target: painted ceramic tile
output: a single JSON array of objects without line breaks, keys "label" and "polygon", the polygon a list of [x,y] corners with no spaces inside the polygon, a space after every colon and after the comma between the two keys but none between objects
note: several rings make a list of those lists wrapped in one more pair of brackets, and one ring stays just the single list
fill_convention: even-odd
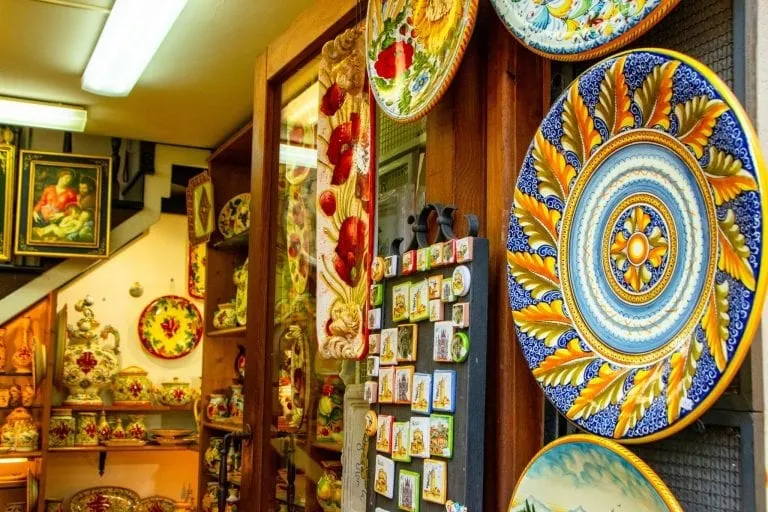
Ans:
[{"label": "painted ceramic tile", "polygon": [[470,347],[470,341],[468,333],[464,332],[455,332],[451,344],[451,358],[454,363],[463,363],[468,358]]},{"label": "painted ceramic tile", "polygon": [[[682,507],[659,477],[644,462],[623,446],[608,440],[594,436],[580,434],[562,437],[547,446],[536,455],[518,482],[508,508],[508,512],[528,512],[532,510],[605,511],[662,512],[683,512]],[[594,472],[586,468],[600,468]]]},{"label": "painted ceramic tile", "polygon": [[379,354],[380,350],[381,338],[381,333],[372,333],[368,335],[368,350],[370,354]]},{"label": "painted ceramic tile", "polygon": [[440,299],[441,295],[441,289],[443,278],[441,274],[436,274],[428,277],[428,297],[430,300],[435,299]]},{"label": "painted ceramic tile", "polygon": [[402,255],[401,270],[402,275],[408,275],[412,273],[416,270],[416,251],[407,251]]},{"label": "painted ceramic tile", "polygon": [[430,269],[429,248],[422,248],[417,250],[416,259],[416,270],[421,272],[426,271]]},{"label": "painted ceramic tile", "polygon": [[374,381],[366,381],[364,387],[364,398],[369,404],[378,403],[378,382]]},{"label": "painted ceramic tile", "polygon": [[394,495],[394,489],[395,467],[394,461],[382,455],[377,455],[376,459],[374,488],[375,492],[387,498],[392,499]]},{"label": "painted ceramic tile", "polygon": [[380,283],[375,283],[370,286],[370,298],[371,306],[378,307],[382,305],[383,301],[383,285]]},{"label": "painted ceramic tile", "polygon": [[373,261],[371,265],[371,278],[374,283],[380,283],[384,279],[385,275],[385,266],[386,264],[384,258],[378,255]]},{"label": "painted ceramic tile", "polygon": [[444,265],[450,265],[456,263],[456,240],[450,240],[444,243],[443,242],[442,255],[442,260]]},{"label": "painted ceramic tile", "polygon": [[406,470],[400,470],[399,474],[398,491],[398,508],[403,511],[410,512],[419,512],[420,496],[420,474],[418,473]]},{"label": "painted ceramic tile", "polygon": [[392,312],[392,318],[394,322],[399,322],[408,321],[410,312],[409,308],[410,300],[410,292],[411,282],[404,282],[393,287]]},{"label": "painted ceramic tile", "polygon": [[395,403],[400,404],[410,404],[412,396],[412,389],[414,370],[413,366],[395,367]]},{"label": "painted ceramic tile", "polygon": [[429,255],[430,267],[434,268],[442,266],[442,243],[437,243],[429,246]]},{"label": "painted ceramic tile", "polygon": [[[758,143],[742,108],[716,75],[702,64],[679,53],[658,49],[627,51],[590,67],[555,103],[533,140],[516,185],[508,236],[509,296],[520,345],[533,374],[557,409],[581,429],[604,437],[640,441],[669,436],[695,421],[726,388],[745,357],[758,324],[764,298],[763,244],[767,234],[761,186],[766,180]],[[552,186],[551,176],[560,176],[567,187]],[[551,225],[552,230],[533,228],[536,219]],[[573,147],[574,139],[588,143]],[[535,155],[550,154],[545,162]]]},{"label": "painted ceramic tile", "polygon": [[434,323],[433,354],[433,360],[437,362],[452,362],[450,351],[450,346],[454,333],[454,329],[452,321],[444,321]]},{"label": "painted ceramic tile", "polygon": [[442,282],[442,287],[441,298],[442,302],[447,303],[451,303],[456,301],[456,297],[453,291],[453,279],[444,279]]},{"label": "painted ceramic tile", "polygon": [[429,446],[430,418],[428,417],[410,417],[410,453],[412,457],[425,458],[429,458]]},{"label": "painted ceramic tile", "polygon": [[458,303],[452,305],[452,320],[455,327],[460,328],[465,328],[469,327],[469,303]]},{"label": "painted ceramic tile", "polygon": [[397,353],[398,327],[381,330],[381,338],[380,365],[393,365],[397,364]]},{"label": "painted ceramic tile", "polygon": [[371,329],[376,330],[381,328],[381,308],[376,308],[368,311],[368,328]]},{"label": "painted ceramic tile", "polygon": [[452,415],[446,415],[434,414],[430,416],[431,431],[430,429],[430,452],[432,456],[447,458],[452,458],[453,454],[454,420]]},{"label": "painted ceramic tile", "polygon": [[392,459],[401,462],[411,462],[411,457],[409,449],[410,439],[410,424],[409,420],[404,422],[394,422],[392,434]]},{"label": "painted ceramic tile", "polygon": [[469,262],[473,260],[473,249],[474,237],[467,237],[460,239],[456,240],[456,263],[464,263]]},{"label": "painted ceramic tile", "polygon": [[405,362],[416,361],[417,357],[418,330],[416,324],[405,324],[397,327],[397,362],[401,361]]},{"label": "painted ceramic tile", "polygon": [[463,297],[467,295],[471,286],[471,274],[469,268],[463,265],[460,265],[455,268],[452,275],[452,288],[453,294],[457,297]]},{"label": "painted ceramic tile", "polygon": [[445,306],[443,302],[439,299],[429,300],[429,322],[436,322],[443,321],[444,317],[444,310]]},{"label": "painted ceramic tile", "polygon": [[378,401],[381,403],[394,403],[394,380],[395,374],[394,367],[381,367],[379,371],[379,384]]},{"label": "painted ceramic tile", "polygon": [[423,476],[422,499],[433,503],[444,504],[446,500],[447,488],[447,465],[445,461],[428,459],[424,461],[423,470]]},{"label": "painted ceramic tile", "polygon": [[189,244],[188,249],[187,282],[187,292],[190,297],[202,299],[205,298],[205,291],[207,260],[207,244],[201,243],[196,245]]},{"label": "painted ceramic tile", "polygon": [[378,356],[368,356],[367,361],[367,376],[372,377],[378,377],[380,368],[380,360]]},{"label": "painted ceramic tile", "polygon": [[413,391],[411,405],[411,410],[418,413],[429,414],[432,412],[432,374],[414,373],[413,378]]},{"label": "painted ceramic tile", "polygon": [[429,315],[428,294],[428,287],[427,280],[422,280],[415,283],[412,283],[410,289],[410,300],[409,315],[410,321],[417,322],[427,319]]},{"label": "painted ceramic tile", "polygon": [[387,415],[379,415],[377,419],[378,425],[376,436],[376,451],[387,453],[387,454],[391,453],[392,447],[392,431],[394,420],[393,416]]},{"label": "painted ceramic tile", "polygon": [[456,391],[456,372],[453,370],[435,370],[433,374],[433,384],[432,407],[433,411],[449,412],[453,413],[455,411]]},{"label": "painted ceramic tile", "polygon": [[398,256],[389,256],[385,258],[385,277],[388,278],[396,277],[398,268]]}]

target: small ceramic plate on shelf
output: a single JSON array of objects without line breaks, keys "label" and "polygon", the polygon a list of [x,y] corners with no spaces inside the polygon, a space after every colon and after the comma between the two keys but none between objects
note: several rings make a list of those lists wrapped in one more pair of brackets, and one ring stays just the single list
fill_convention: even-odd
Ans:
[{"label": "small ceramic plate on shelf", "polygon": [[133,512],[135,507],[140,502],[140,496],[132,490],[126,488],[118,487],[105,486],[103,487],[96,487],[82,490],[77,493],[70,499],[69,508],[70,512],[92,512],[95,510],[109,510],[109,512]]},{"label": "small ceramic plate on shelf", "polygon": [[171,438],[182,437],[187,436],[193,432],[191,429],[152,429],[151,433],[157,436],[164,438]]},{"label": "small ceramic plate on shelf", "polygon": [[161,496],[150,496],[152,497],[143,498],[136,506],[133,510],[133,512],[174,512],[175,508],[175,501],[170,498]]},{"label": "small ceramic plate on shelf", "polygon": [[138,332],[142,346],[152,355],[159,358],[169,360],[184,357],[197,347],[202,337],[203,329],[203,321],[200,312],[194,304],[184,297],[172,295],[167,295],[154,300],[144,309],[139,319]]},{"label": "small ceramic plate on shelf", "polygon": [[111,439],[109,440],[102,441],[102,445],[109,447],[141,447],[147,445],[148,441],[144,440],[136,439]]},{"label": "small ceramic plate on shelf", "polygon": [[250,225],[250,205],[251,197],[250,193],[243,193],[235,196],[226,202],[218,216],[218,228],[223,237],[226,239],[244,232],[248,230]]}]

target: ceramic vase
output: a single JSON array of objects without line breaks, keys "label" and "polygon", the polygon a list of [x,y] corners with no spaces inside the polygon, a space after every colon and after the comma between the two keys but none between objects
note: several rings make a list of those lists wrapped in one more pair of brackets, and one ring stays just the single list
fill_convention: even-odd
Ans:
[{"label": "ceramic vase", "polygon": [[195,393],[188,382],[182,382],[175,376],[171,382],[163,382],[160,388],[155,388],[155,395],[158,402],[164,405],[173,406],[185,406],[190,404],[194,398]]},{"label": "ceramic vase", "polygon": [[[67,336],[68,342],[64,357],[63,384],[68,388],[69,392],[64,405],[103,405],[99,394],[100,390],[110,384],[119,367],[118,361],[119,333],[109,325],[98,331],[100,324],[96,320],[92,309],[93,299],[89,296],[77,302],[74,309],[83,315],[76,325],[67,326]],[[111,335],[113,339],[113,347],[104,346],[104,342]]]},{"label": "ceramic vase", "polygon": [[7,446],[13,451],[24,452],[35,451],[38,447],[39,433],[33,418],[26,409],[20,407],[15,409],[7,416],[5,424],[0,429],[0,446]]},{"label": "ceramic vase", "polygon": [[17,343],[16,351],[12,358],[12,363],[15,369],[16,373],[25,374],[32,373],[33,355],[33,340],[34,336],[32,331],[31,318],[25,317],[21,340]]},{"label": "ceramic vase", "polygon": [[221,329],[234,328],[237,324],[235,309],[235,303],[227,303],[219,304],[212,321],[214,328]]},{"label": "ceramic vase", "polygon": [[232,385],[230,387],[231,393],[228,410],[229,410],[229,417],[230,421],[242,422],[243,418],[244,403],[243,386],[241,385]]},{"label": "ceramic vase", "polygon": [[7,364],[6,359],[6,342],[5,337],[6,333],[6,329],[0,327],[0,373],[5,373],[6,365]]},{"label": "ceramic vase", "polygon": [[77,428],[75,444],[78,446],[94,446],[99,444],[97,418],[97,413],[93,412],[83,412],[77,414]]},{"label": "ceramic vase", "polygon": [[222,394],[211,394],[206,409],[206,416],[209,421],[216,422],[225,421],[228,417],[228,403],[226,395]]},{"label": "ceramic vase", "polygon": [[111,439],[126,439],[127,435],[122,423],[122,418],[117,418],[116,423],[112,430]]},{"label": "ceramic vase", "polygon": [[103,442],[111,439],[112,433],[112,428],[109,423],[107,419],[106,415],[104,411],[102,411],[99,422],[98,427],[97,433],[99,442]]},{"label": "ceramic vase", "polygon": [[209,445],[204,454],[204,460],[205,466],[209,473],[214,475],[218,475],[220,462],[221,458],[220,449],[224,439],[215,437],[209,439]]},{"label": "ceramic vase", "polygon": [[137,366],[131,366],[120,371],[114,378],[113,391],[113,405],[119,405],[142,406],[151,405],[152,401],[152,382],[147,378],[148,372]]},{"label": "ceramic vase", "polygon": [[51,412],[51,416],[49,422],[49,428],[48,443],[49,447],[72,447],[75,443],[75,419],[72,415],[72,410],[64,408],[54,408]]},{"label": "ceramic vase", "polygon": [[145,440],[147,435],[146,428],[143,415],[130,415],[131,421],[126,428],[126,433],[127,437],[139,440]]}]

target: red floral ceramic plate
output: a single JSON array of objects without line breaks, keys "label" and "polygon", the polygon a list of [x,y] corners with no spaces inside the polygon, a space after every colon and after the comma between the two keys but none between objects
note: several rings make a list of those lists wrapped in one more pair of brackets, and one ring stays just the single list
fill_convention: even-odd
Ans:
[{"label": "red floral ceramic plate", "polygon": [[141,500],[134,509],[133,512],[173,512],[175,509],[175,502],[170,498],[159,496],[152,496]]},{"label": "red floral ceramic plate", "polygon": [[73,496],[70,501],[69,508],[70,512],[101,512],[107,510],[110,512],[132,512],[140,499],[139,495],[130,489],[119,487],[110,487],[106,486],[90,488],[80,491]]},{"label": "red floral ceramic plate", "polygon": [[197,307],[186,298],[173,295],[168,295],[154,299],[143,311],[138,322],[138,333],[142,346],[152,355],[162,359],[176,359],[186,356],[199,344],[203,331],[203,322],[202,317]]}]

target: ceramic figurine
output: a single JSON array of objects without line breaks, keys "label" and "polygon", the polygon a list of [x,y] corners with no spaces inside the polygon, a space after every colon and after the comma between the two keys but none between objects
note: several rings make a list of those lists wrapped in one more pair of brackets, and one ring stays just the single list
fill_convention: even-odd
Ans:
[{"label": "ceramic figurine", "polygon": [[148,372],[137,366],[131,366],[122,370],[115,376],[113,387],[114,405],[123,405],[138,406],[151,405],[151,398],[152,382],[147,378]]},{"label": "ceramic figurine", "polygon": [[235,308],[235,304],[231,302],[227,303],[219,304],[217,309],[214,314],[212,321],[214,329],[224,329],[236,327],[237,323]]},{"label": "ceramic figurine", "polygon": [[72,410],[65,408],[53,408],[51,412],[48,429],[48,443],[49,447],[72,447],[75,443],[75,420],[72,414]]},{"label": "ceramic figurine", "polygon": [[111,439],[126,439],[127,435],[122,423],[122,418],[118,417],[115,425],[112,430]]},{"label": "ceramic figurine", "polygon": [[228,417],[228,401],[226,395],[220,393],[216,393],[210,395],[206,409],[206,416],[209,421],[216,422],[225,421]]},{"label": "ceramic figurine", "polygon": [[34,338],[34,334],[32,330],[31,317],[25,317],[21,341],[16,347],[16,351],[12,358],[12,363],[15,369],[16,373],[21,373],[23,374],[32,373]]},{"label": "ceramic figurine", "polygon": [[30,384],[25,384],[21,389],[21,402],[23,406],[28,407],[33,405],[35,397],[36,392],[34,386]]},{"label": "ceramic figurine", "polygon": [[75,443],[78,446],[91,446],[99,444],[97,419],[96,421],[97,413],[93,412],[82,412],[77,414],[77,429]]},{"label": "ceramic figurine", "polygon": [[98,426],[97,431],[98,438],[100,442],[106,441],[111,439],[112,433],[112,428],[107,420],[106,413],[102,410]]},{"label": "ceramic figurine", "polygon": [[127,437],[139,440],[145,440],[147,436],[147,432],[145,424],[143,415],[130,415],[131,421],[126,428]]},{"label": "ceramic figurine", "polygon": [[196,394],[195,390],[186,382],[179,381],[178,377],[174,377],[172,381],[162,383],[160,388],[155,388],[155,395],[158,402],[164,405],[173,406],[184,406],[190,404],[193,400]]},{"label": "ceramic figurine", "polygon": [[0,373],[5,373],[6,363],[6,344],[5,339],[6,329],[0,327]]},{"label": "ceramic figurine", "polygon": [[21,403],[21,390],[20,386],[14,384],[14,385],[10,386],[9,391],[10,395],[9,404],[10,407],[18,407]]},{"label": "ceramic figurine", "polygon": [[229,417],[230,421],[243,422],[243,416],[244,404],[243,385],[230,385],[231,394],[229,404]]},{"label": "ceramic figurine", "polygon": [[209,473],[214,475],[218,475],[219,469],[219,463],[221,459],[220,450],[221,445],[223,442],[223,438],[212,437],[209,441],[209,445],[204,454],[204,464]]},{"label": "ceramic figurine", "polygon": [[[98,331],[99,323],[94,317],[92,308],[94,300],[89,296],[76,303],[75,310],[81,313],[82,317],[75,326],[67,326],[68,342],[64,357],[63,384],[70,390],[64,405],[99,405],[103,403],[98,392],[108,385],[118,370],[119,333],[109,325]],[[107,347],[101,342],[111,335],[115,344],[111,347]]]}]

